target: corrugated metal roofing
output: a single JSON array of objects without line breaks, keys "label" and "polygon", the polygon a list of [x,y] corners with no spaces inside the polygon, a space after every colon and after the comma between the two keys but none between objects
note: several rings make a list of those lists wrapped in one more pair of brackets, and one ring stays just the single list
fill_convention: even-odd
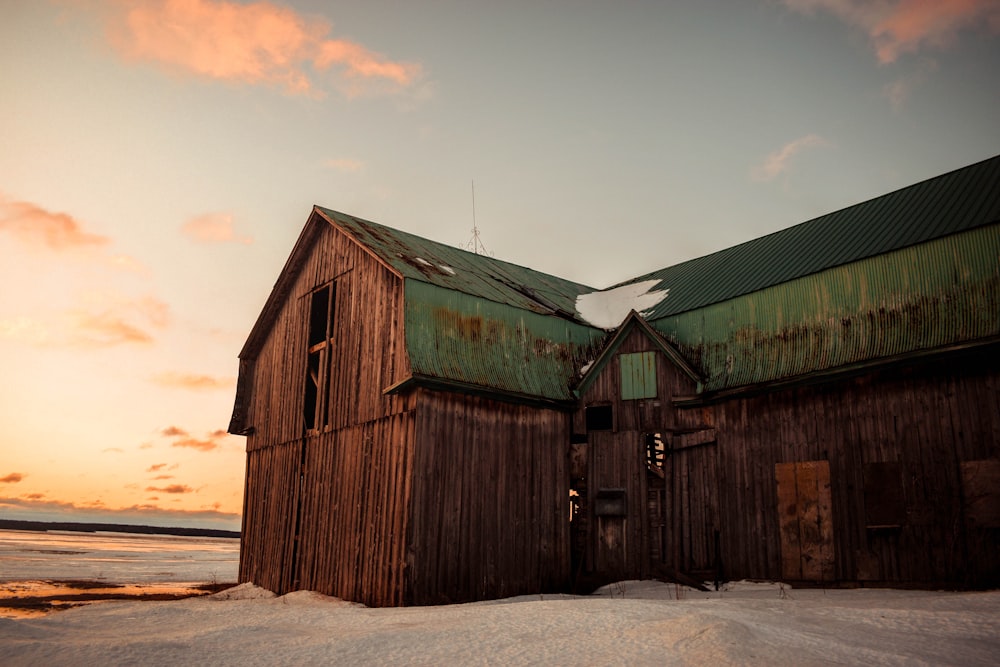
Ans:
[{"label": "corrugated metal roofing", "polygon": [[706,379],[704,390],[717,391],[778,381],[828,370],[953,346],[998,339],[1000,332],[1000,222],[843,265],[691,311],[659,319],[651,324],[700,368]]},{"label": "corrugated metal roofing", "polygon": [[470,389],[567,403],[574,399],[571,384],[582,361],[592,357],[605,336],[605,332],[563,318],[548,316],[419,281],[407,281],[405,290],[406,346],[413,375],[425,380],[429,378]]},{"label": "corrugated metal roofing", "polygon": [[671,294],[656,307],[645,313],[650,321],[710,305],[828,269],[995,222],[1000,221],[1000,155],[989,159],[733,247],[625,281],[621,285],[658,278],[662,282],[658,288],[669,288]]},{"label": "corrugated metal roofing", "polygon": [[521,266],[440,243],[339,212],[317,206],[316,210],[330,221],[344,229],[377,255],[405,278],[428,283],[492,301],[543,314],[555,314],[568,318],[575,318],[575,300],[579,294],[593,292],[594,288]]}]

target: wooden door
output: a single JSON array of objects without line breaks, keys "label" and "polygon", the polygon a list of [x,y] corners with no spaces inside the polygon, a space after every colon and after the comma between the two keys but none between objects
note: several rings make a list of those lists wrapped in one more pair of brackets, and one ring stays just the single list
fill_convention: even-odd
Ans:
[{"label": "wooden door", "polygon": [[832,581],[835,576],[835,557],[829,464],[826,460],[790,463],[780,463],[775,466],[781,546],[782,578],[789,580]]},{"label": "wooden door", "polygon": [[674,450],[670,457],[670,476],[667,501],[670,505],[671,526],[669,531],[668,562],[672,561],[675,569],[705,579],[716,578],[720,568],[717,535],[719,528],[718,489],[718,464],[715,440],[685,446],[679,438],[675,438]]}]

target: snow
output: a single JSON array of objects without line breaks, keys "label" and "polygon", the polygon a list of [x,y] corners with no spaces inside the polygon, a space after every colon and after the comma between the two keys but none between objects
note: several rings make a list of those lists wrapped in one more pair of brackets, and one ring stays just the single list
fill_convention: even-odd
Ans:
[{"label": "snow", "polygon": [[310,592],[298,592],[278,597],[247,583],[214,596],[170,602],[106,602],[25,620],[0,619],[0,650],[5,665],[136,664],[150,665],[393,664],[424,665],[481,664],[621,664],[636,665],[707,664],[814,665],[837,664],[936,664],[993,665],[1000,654],[1000,592],[964,593],[863,589],[849,590],[793,590],[778,584],[735,583],[718,592],[703,593],[657,582],[620,582],[591,596],[535,595],[490,602],[434,607],[372,609]]},{"label": "snow", "polygon": [[456,275],[456,273],[454,269],[449,266],[445,265],[439,265],[438,268],[452,276]]},{"label": "snow", "polygon": [[668,296],[669,289],[655,290],[652,289],[662,281],[656,279],[623,285],[612,289],[579,295],[576,300],[576,312],[583,320],[597,327],[607,330],[613,329],[620,325],[631,310],[641,313],[654,307]]}]

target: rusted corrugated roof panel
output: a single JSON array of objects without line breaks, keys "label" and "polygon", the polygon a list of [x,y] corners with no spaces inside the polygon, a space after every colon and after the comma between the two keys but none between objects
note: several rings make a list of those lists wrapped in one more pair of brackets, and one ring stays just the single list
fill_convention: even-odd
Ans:
[{"label": "rusted corrugated roof panel", "polygon": [[543,314],[554,314],[569,318],[575,318],[575,300],[579,294],[595,291],[591,287],[483,255],[476,254],[339,212],[317,206],[316,210],[336,225],[345,230],[406,278],[435,285],[492,301]]},{"label": "rusted corrugated roof panel", "polygon": [[574,303],[578,294],[592,292],[593,288],[483,255],[479,255],[332,210],[318,207],[314,210],[361,243],[404,278],[406,347],[414,381],[525,400],[565,403],[574,399],[570,386],[578,368],[593,352],[606,333],[577,320]]},{"label": "rusted corrugated roof panel", "polygon": [[433,380],[472,391],[568,403],[574,399],[570,385],[583,362],[593,357],[606,332],[561,318],[541,314],[419,281],[407,281],[405,289],[406,344],[413,375],[423,381]]},{"label": "rusted corrugated roof panel", "polygon": [[709,392],[773,382],[852,365],[968,343],[1000,339],[1000,222],[842,265],[735,298],[657,320],[651,324],[700,368],[706,379],[704,389]]},{"label": "rusted corrugated roof panel", "polygon": [[645,314],[650,321],[720,302],[822,271],[952,234],[1000,221],[1000,156],[992,158],[736,246],[623,282],[625,284],[657,279],[661,281],[656,289],[670,289],[669,296]]}]

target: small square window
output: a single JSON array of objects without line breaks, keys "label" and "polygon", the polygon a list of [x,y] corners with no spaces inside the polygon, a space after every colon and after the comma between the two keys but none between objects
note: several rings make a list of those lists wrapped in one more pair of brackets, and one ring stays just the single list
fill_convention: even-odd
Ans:
[{"label": "small square window", "polygon": [[613,430],[613,410],[611,405],[599,405],[595,406],[587,406],[585,409],[587,431],[608,431]]}]

